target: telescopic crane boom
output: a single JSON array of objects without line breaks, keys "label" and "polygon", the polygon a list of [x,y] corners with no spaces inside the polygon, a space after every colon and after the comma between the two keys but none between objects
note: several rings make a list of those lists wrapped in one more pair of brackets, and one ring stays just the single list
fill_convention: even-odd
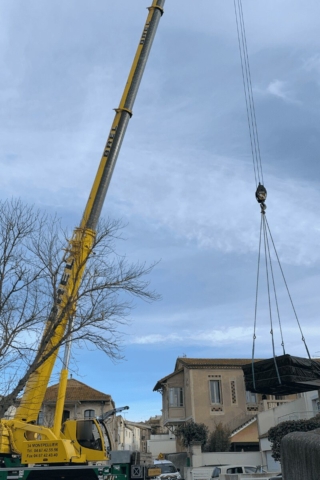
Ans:
[{"label": "telescopic crane boom", "polygon": [[[8,458],[14,454],[21,455],[22,464],[49,464],[69,462],[74,463],[82,463],[106,459],[103,438],[99,424],[96,420],[90,420],[90,435],[94,432],[99,441],[93,447],[84,441],[84,437],[89,433],[84,421],[67,421],[61,430],[61,421],[67,383],[68,365],[67,355],[61,376],[55,422],[53,429],[35,425],[57,356],[60,343],[65,337],[68,324],[76,313],[74,302],[80,285],[86,262],[92,251],[95,237],[95,231],[128,123],[131,117],[134,103],[152,45],[159,21],[163,13],[164,0],[153,0],[147,18],[121,100],[116,112],[93,185],[79,227],[75,229],[67,250],[65,269],[59,284],[58,295],[45,328],[45,333],[50,332],[50,340],[45,348],[39,347],[39,366],[29,378],[19,407],[13,420],[0,420],[0,457]],[[52,454],[48,455],[44,445]]]}]

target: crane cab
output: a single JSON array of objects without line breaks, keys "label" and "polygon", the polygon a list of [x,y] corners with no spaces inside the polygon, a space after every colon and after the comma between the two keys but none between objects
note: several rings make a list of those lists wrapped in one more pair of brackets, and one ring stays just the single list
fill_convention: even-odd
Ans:
[{"label": "crane cab", "polygon": [[108,459],[105,446],[104,437],[99,424],[95,419],[86,419],[84,420],[67,420],[62,427],[62,438],[73,440],[74,447],[77,452],[81,452],[81,456],[85,456],[86,461],[105,461]]}]

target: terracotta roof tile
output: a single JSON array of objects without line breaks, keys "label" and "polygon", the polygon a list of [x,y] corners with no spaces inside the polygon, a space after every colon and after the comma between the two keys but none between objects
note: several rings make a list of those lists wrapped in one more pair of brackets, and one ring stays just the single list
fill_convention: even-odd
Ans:
[{"label": "terracotta roof tile", "polygon": [[[83,383],[77,380],[73,379],[68,379],[67,386],[66,397],[66,401],[112,401],[111,396],[94,389]],[[56,402],[59,384],[55,384],[55,385],[48,387],[45,397],[44,402]]]},{"label": "terracotta roof tile", "polygon": [[[176,362],[175,370],[182,368],[180,366],[185,366],[189,368],[217,367],[222,366],[236,366],[240,367],[243,365],[251,363],[252,359],[238,359],[240,358],[233,359],[227,358],[222,359],[210,358],[212,359],[193,358],[179,357]],[[254,359],[255,362],[261,359]]]}]

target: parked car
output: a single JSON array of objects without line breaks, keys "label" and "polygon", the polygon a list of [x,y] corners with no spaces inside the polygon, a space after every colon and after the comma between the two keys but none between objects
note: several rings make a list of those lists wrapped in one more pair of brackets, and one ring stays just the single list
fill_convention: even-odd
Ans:
[{"label": "parked car", "polygon": [[267,472],[264,468],[260,466],[244,465],[226,465],[224,466],[216,466],[213,470],[211,477],[211,480],[213,480],[217,479],[223,474],[233,474],[240,473],[238,474],[245,473],[267,473]]},{"label": "parked car", "polygon": [[171,462],[167,460],[154,460],[154,466],[157,468],[161,469],[161,475],[157,476],[156,479],[159,480],[181,480],[181,478],[180,469],[176,468],[174,464]]}]

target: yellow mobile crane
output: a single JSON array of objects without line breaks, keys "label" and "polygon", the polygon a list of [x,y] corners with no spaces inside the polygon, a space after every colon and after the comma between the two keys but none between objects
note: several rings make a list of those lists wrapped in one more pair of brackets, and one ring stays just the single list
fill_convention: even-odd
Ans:
[{"label": "yellow mobile crane", "polygon": [[102,463],[107,460],[103,434],[98,420],[68,420],[62,426],[62,417],[67,383],[70,343],[67,343],[61,375],[54,424],[52,428],[36,425],[37,420],[58,352],[59,343],[64,336],[69,323],[75,314],[74,300],[80,285],[86,262],[92,251],[96,228],[113,171],[132,111],[133,106],[159,21],[163,13],[164,0],[153,0],[147,18],[121,100],[116,112],[86,207],[79,227],[75,229],[67,249],[65,269],[59,284],[58,294],[45,328],[46,337],[50,332],[50,340],[45,348],[41,348],[40,365],[31,375],[26,385],[22,399],[13,420],[0,419],[0,480],[9,478],[42,479],[77,479],[104,478],[102,473],[92,466],[86,467],[89,462],[93,464]]}]

